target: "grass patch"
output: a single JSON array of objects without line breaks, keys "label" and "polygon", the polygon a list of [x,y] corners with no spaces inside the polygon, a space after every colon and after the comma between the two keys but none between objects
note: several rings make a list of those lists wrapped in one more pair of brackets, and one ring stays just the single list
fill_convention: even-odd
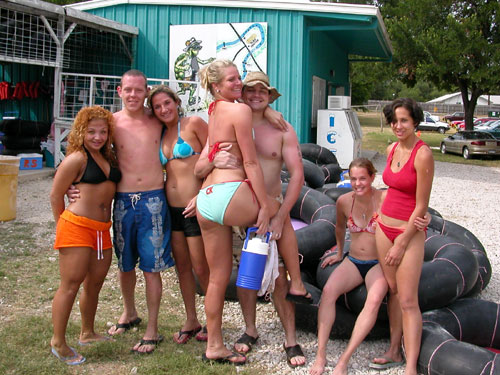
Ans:
[{"label": "grass patch", "polygon": [[[105,342],[83,347],[77,344],[80,327],[80,315],[78,307],[78,296],[71,313],[67,334],[68,343],[88,359],[82,366],[68,366],[57,360],[50,352],[50,341],[52,334],[51,311],[52,298],[59,285],[58,255],[52,248],[55,230],[53,223],[35,224],[13,220],[0,224],[0,318],[0,374],[12,375],[87,374],[105,374],[109,375],[138,374],[227,375],[236,373],[244,375],[258,373],[258,363],[251,363],[238,370],[232,366],[216,365],[210,366],[200,360],[206,344],[191,340],[188,345],[176,345],[170,336],[182,326],[184,319],[184,309],[176,275],[173,268],[163,272],[163,295],[159,317],[159,331],[166,338],[152,355],[139,355],[131,353],[130,349],[140,340],[145,329],[145,323],[110,342]],[[116,258],[114,259],[101,293],[96,319],[96,331],[104,334],[109,325],[117,320],[122,311],[122,303],[117,274]],[[144,320],[147,311],[143,276],[139,272],[136,293],[136,304],[140,315]],[[241,328],[226,325],[225,329],[230,332]],[[201,299],[197,299],[198,311],[202,311]]]},{"label": "grass patch", "polygon": [[[372,150],[384,154],[388,145],[397,140],[388,125],[384,124],[381,131],[380,120],[380,114],[372,112],[366,113],[357,113],[363,132],[362,148],[366,150]],[[497,156],[474,157],[473,159],[465,160],[461,155],[447,154],[442,154],[439,149],[442,140],[455,132],[454,130],[450,130],[444,135],[437,132],[423,131],[421,133],[420,138],[431,147],[435,161],[472,165],[476,165],[490,167],[500,167],[500,158]]]}]

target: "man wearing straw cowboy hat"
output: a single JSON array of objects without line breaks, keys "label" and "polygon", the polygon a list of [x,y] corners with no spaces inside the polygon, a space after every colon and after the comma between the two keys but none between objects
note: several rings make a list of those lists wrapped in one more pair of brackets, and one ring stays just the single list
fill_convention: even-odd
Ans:
[{"label": "man wearing straw cowboy hat", "polygon": [[[269,230],[277,241],[278,246],[294,247],[298,250],[297,242],[293,228],[290,221],[290,211],[297,200],[304,181],[302,158],[296,133],[291,125],[287,123],[287,131],[280,130],[273,126],[264,116],[264,110],[281,95],[276,89],[270,85],[268,76],[261,72],[249,72],[243,83],[242,100],[252,108],[252,119],[256,148],[263,174],[267,192],[269,196],[274,197],[282,203],[278,213],[271,219]],[[294,367],[305,365],[305,357],[296,340],[295,319],[295,311],[294,304],[286,298],[294,299],[298,302],[310,303],[310,296],[287,296],[288,286],[284,264],[280,260],[279,269],[279,275],[275,282],[275,286],[272,298],[285,332],[285,341],[283,345],[289,366]],[[239,352],[245,354],[251,351],[258,338],[258,332],[256,326],[256,309],[257,291],[238,287],[238,295],[246,326],[245,333],[235,342],[234,349]],[[203,164],[203,170],[197,168],[197,176],[204,176],[215,166],[219,168],[232,168],[239,163],[230,153],[222,151],[218,153],[212,165],[207,162]],[[280,172],[284,161],[291,176],[284,199],[281,193],[281,185]],[[232,146],[227,144],[226,151]]]}]

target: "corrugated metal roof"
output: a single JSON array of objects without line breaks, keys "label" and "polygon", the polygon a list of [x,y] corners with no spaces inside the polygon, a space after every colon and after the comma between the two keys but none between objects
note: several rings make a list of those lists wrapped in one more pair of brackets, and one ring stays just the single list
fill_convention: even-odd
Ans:
[{"label": "corrugated metal roof", "polygon": [[337,3],[313,2],[305,0],[273,0],[275,1],[259,0],[246,1],[238,0],[92,0],[84,2],[73,4],[66,6],[77,9],[86,10],[123,4],[138,4],[161,5],[179,5],[213,7],[225,7],[242,8],[265,9],[305,11],[327,13],[325,12],[335,13],[358,14],[375,15],[379,14],[378,8],[374,6],[368,5]]},{"label": "corrugated metal roof", "polygon": [[106,19],[84,12],[76,8],[67,8],[54,4],[38,0],[2,0],[5,4],[2,6],[17,10],[33,12],[34,9],[39,13],[51,17],[64,16],[70,19],[76,20],[80,24],[86,24],[94,27],[98,26],[102,29],[108,29],[117,32],[121,32],[132,35],[138,35],[138,28]]}]

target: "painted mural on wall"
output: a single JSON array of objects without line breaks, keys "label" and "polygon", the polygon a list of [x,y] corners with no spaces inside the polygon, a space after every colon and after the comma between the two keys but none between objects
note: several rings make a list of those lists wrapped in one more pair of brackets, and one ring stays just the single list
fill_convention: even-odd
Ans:
[{"label": "painted mural on wall", "polygon": [[170,79],[184,81],[175,88],[188,112],[198,109],[205,109],[208,103],[207,93],[199,85],[199,70],[205,65],[216,59],[229,59],[237,65],[243,80],[249,72],[260,70],[267,73],[267,23],[230,23],[228,24],[177,25],[170,26],[170,49],[169,53]]}]

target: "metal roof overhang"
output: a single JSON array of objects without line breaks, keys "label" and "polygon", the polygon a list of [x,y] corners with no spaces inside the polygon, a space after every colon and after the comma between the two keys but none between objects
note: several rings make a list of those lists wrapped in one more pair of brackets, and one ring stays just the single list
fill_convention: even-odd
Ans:
[{"label": "metal roof overhang", "polygon": [[383,24],[378,16],[364,15],[328,14],[328,18],[317,14],[309,14],[305,17],[308,21],[308,30],[311,32],[324,32],[341,48],[350,56],[349,61],[379,61],[388,62],[392,61],[393,51],[388,35]]},{"label": "metal roof overhang", "polygon": [[27,13],[42,15],[48,18],[57,18],[61,16],[65,17],[66,21],[84,25],[105,31],[131,36],[137,36],[139,32],[138,28],[103,18],[75,9],[68,8],[38,0],[2,0],[2,7]]}]

